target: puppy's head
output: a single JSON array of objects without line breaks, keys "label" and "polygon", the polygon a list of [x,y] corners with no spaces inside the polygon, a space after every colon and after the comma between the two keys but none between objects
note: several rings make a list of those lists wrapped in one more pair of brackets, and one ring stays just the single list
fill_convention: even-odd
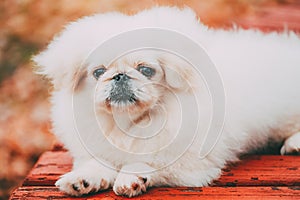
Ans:
[{"label": "puppy's head", "polygon": [[[119,58],[107,65],[101,63],[80,65],[83,61],[73,61],[73,65],[60,68],[56,67],[52,69],[48,67],[42,67],[42,72],[50,78],[56,91],[68,91],[74,95],[78,95],[87,94],[87,90],[89,95],[87,98],[92,98],[96,108],[104,109],[109,112],[114,111],[138,112],[139,113],[144,112],[160,104],[167,103],[168,99],[164,98],[170,93],[188,92],[194,76],[192,69],[186,62],[173,54],[158,52],[151,50],[146,50],[129,53]],[[52,52],[45,52],[35,57],[35,61],[39,64],[45,62],[45,58],[54,55],[46,55]]]},{"label": "puppy's head", "polygon": [[121,57],[107,66],[100,64],[96,66],[91,66],[87,67],[87,74],[77,79],[76,88],[80,89],[82,83],[84,78],[93,79],[95,86],[95,90],[94,98],[96,105],[109,111],[113,110],[117,111],[138,112],[143,112],[152,108],[161,103],[166,103],[165,94],[187,91],[189,87],[188,79],[189,81],[193,75],[190,68],[185,63],[175,56],[148,50],[143,50],[145,51],[133,52]]}]

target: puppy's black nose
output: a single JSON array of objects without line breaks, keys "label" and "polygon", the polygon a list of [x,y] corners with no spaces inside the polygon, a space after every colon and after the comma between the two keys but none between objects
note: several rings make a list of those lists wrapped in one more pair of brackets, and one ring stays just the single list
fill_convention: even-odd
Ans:
[{"label": "puppy's black nose", "polygon": [[112,78],[116,81],[119,82],[123,82],[128,80],[129,78],[130,80],[130,77],[123,73],[120,73],[116,75]]}]

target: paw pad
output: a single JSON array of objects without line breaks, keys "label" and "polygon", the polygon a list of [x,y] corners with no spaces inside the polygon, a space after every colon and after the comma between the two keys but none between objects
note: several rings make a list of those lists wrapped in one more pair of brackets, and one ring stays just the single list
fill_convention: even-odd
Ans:
[{"label": "paw pad", "polygon": [[79,187],[75,184],[72,184],[72,187],[74,191],[79,192],[80,191]]}]

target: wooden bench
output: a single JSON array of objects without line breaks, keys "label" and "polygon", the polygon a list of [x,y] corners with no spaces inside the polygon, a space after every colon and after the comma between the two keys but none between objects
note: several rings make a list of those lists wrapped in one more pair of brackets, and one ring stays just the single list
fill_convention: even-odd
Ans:
[{"label": "wooden bench", "polygon": [[[223,174],[220,179],[216,180],[210,187],[194,188],[187,187],[173,188],[150,188],[146,193],[134,199],[186,199],[190,198],[205,199],[296,199],[300,199],[300,156],[260,155],[251,155],[242,159],[242,161],[223,170]],[[46,152],[41,156],[31,171],[25,179],[21,187],[17,188],[10,197],[11,200],[22,199],[101,199],[105,200],[112,199],[127,199],[124,197],[117,196],[110,190],[92,195],[88,195],[80,198],[73,198],[59,191],[54,185],[55,181],[63,174],[71,170],[72,164],[72,159],[67,151],[61,149]]]}]

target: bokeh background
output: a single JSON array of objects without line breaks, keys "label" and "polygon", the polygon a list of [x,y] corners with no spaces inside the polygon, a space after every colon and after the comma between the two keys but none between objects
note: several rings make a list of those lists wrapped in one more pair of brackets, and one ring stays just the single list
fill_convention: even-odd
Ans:
[{"label": "bokeh background", "polygon": [[48,99],[51,88],[47,80],[34,74],[30,60],[31,56],[46,47],[47,43],[63,28],[65,24],[86,15],[111,11],[119,11],[129,14],[133,14],[143,9],[158,5],[189,6],[197,12],[202,22],[213,28],[231,28],[235,26],[246,28],[257,28],[267,32],[275,30],[280,31],[290,29],[299,32],[300,28],[300,0],[180,0],[176,1],[166,0],[63,0],[56,1],[50,0],[1,0],[0,5],[0,199],[7,199],[14,188],[20,184],[41,153],[52,148],[56,141],[51,132],[51,124],[49,120],[49,110],[50,106]]}]

